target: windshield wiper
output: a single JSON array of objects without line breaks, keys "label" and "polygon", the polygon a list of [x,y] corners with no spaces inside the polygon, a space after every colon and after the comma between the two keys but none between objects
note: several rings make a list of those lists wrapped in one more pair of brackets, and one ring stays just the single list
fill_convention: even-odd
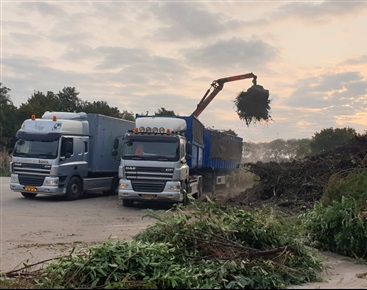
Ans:
[{"label": "windshield wiper", "polygon": [[41,154],[40,153],[39,158],[44,158],[44,159],[48,158],[52,158],[56,157],[52,154]]},{"label": "windshield wiper", "polygon": [[13,156],[20,157],[28,157],[28,154],[24,153],[14,153]]},{"label": "windshield wiper", "polygon": [[155,155],[155,159],[159,160],[160,161],[168,161],[169,159],[169,157],[161,155],[157,155],[156,157]]}]

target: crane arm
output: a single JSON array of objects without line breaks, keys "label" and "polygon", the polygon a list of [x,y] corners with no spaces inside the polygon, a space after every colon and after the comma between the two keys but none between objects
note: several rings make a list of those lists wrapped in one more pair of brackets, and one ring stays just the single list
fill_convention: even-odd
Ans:
[{"label": "crane arm", "polygon": [[[252,78],[253,78],[253,84],[256,85],[256,82],[257,76],[252,73],[248,73],[246,74],[239,75],[218,79],[219,80],[214,80],[209,88],[206,92],[197,106],[196,110],[192,113],[193,116],[198,117],[214,98],[223,88],[224,84],[227,82],[235,81],[243,79]],[[213,90],[210,94],[210,92],[213,87]]]}]

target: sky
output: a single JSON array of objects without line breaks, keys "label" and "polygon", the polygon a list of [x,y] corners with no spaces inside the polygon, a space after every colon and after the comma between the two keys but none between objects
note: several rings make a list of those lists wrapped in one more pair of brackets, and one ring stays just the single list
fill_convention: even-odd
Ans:
[{"label": "sky", "polygon": [[257,83],[269,91],[271,120],[245,124],[236,111],[235,100],[238,94],[252,86],[252,78],[225,83],[223,88],[198,117],[205,126],[219,130],[232,130],[247,142],[268,142],[278,139],[295,139],[310,138],[325,128],[351,128],[363,135],[367,130],[367,1],[184,1],[106,1],[24,1],[1,0],[1,84],[10,89],[10,99],[16,107],[27,102],[36,91],[57,93],[65,87],[74,87],[83,101],[106,101],[110,107],[136,114],[153,114],[162,108],[183,116],[191,115],[214,80],[226,77],[251,73],[257,75]]}]

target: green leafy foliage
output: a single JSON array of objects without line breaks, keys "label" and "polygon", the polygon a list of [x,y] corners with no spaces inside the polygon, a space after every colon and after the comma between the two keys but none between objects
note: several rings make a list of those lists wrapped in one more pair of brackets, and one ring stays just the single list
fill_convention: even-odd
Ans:
[{"label": "green leafy foliage", "polygon": [[254,85],[247,90],[248,91],[243,91],[238,94],[234,102],[236,106],[236,111],[240,119],[245,121],[247,126],[248,126],[252,123],[264,121],[267,122],[272,119],[270,113],[270,108],[269,91],[265,89],[259,85]]},{"label": "green leafy foliage", "polygon": [[321,202],[316,203],[314,210],[305,215],[304,224],[310,236],[310,241],[314,243],[319,248],[351,257],[366,259],[367,255],[366,240],[367,242],[367,219],[360,214],[366,209],[366,201],[348,196],[342,196],[340,200],[333,200],[330,205],[325,205]]},{"label": "green leafy foliage", "polygon": [[297,284],[317,280],[322,267],[322,261],[312,250],[304,245],[297,224],[289,218],[268,209],[257,210],[252,213],[237,209],[223,207],[214,203],[208,198],[207,203],[197,203],[193,199],[188,207],[179,206],[169,211],[149,211],[148,216],[157,220],[156,224],[136,235],[132,241],[121,241],[111,237],[108,242],[90,249],[88,253],[73,253],[67,258],[60,259],[58,263],[49,265],[37,283],[40,287],[59,288],[151,289],[247,289],[260,288],[279,289],[291,284]]},{"label": "green leafy foliage", "polygon": [[320,200],[324,205],[330,205],[334,201],[338,201],[340,202],[343,196],[351,197],[351,198],[362,201],[367,201],[367,174],[365,170],[353,169],[355,170],[345,172],[341,172],[333,174],[330,178],[328,183],[326,186],[322,196]]}]

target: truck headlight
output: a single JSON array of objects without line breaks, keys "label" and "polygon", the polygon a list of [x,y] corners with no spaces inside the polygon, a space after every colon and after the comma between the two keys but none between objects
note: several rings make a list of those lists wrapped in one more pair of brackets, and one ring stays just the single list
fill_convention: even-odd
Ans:
[{"label": "truck headlight", "polygon": [[11,178],[10,179],[12,183],[19,183],[18,180],[18,176],[16,175],[11,174]]},{"label": "truck headlight", "polygon": [[173,191],[180,191],[181,187],[182,186],[176,185],[171,185],[167,187],[169,188],[167,189],[169,189]]},{"label": "truck headlight", "polygon": [[119,189],[125,189],[129,188],[129,185],[124,183],[120,183],[119,185]]},{"label": "truck headlight", "polygon": [[46,179],[44,183],[46,184],[44,185],[48,185],[55,186],[59,184],[59,180],[57,179]]}]

